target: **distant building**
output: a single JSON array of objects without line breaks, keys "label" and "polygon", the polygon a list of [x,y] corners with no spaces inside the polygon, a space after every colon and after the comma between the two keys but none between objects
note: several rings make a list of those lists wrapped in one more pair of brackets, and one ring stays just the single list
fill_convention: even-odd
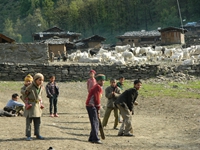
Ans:
[{"label": "distant building", "polygon": [[143,31],[135,31],[127,32],[122,35],[115,37],[120,40],[116,45],[123,45],[130,44],[132,47],[132,45],[136,46],[149,45],[159,44],[160,42],[161,33],[156,30],[150,31],[141,30]]},{"label": "distant building", "polygon": [[183,28],[187,30],[188,32],[184,35],[189,36],[200,37],[200,20],[197,22],[189,22],[184,25]]},{"label": "distant building", "polygon": [[8,37],[0,33],[0,43],[14,43],[15,41],[15,40]]},{"label": "distant building", "polygon": [[161,34],[161,45],[165,45],[178,44],[185,44],[185,34],[187,31],[188,30],[174,27],[168,27],[166,28],[165,28],[158,30]]},{"label": "distant building", "polygon": [[80,40],[76,42],[76,47],[79,48],[100,48],[103,41],[104,42],[106,39],[105,38],[98,35],[93,35],[93,36]]},{"label": "distant building", "polygon": [[187,30],[187,32],[185,34],[185,41],[188,46],[191,45],[199,45],[200,43],[200,20],[197,22],[189,22],[184,25],[183,28]]},{"label": "distant building", "polygon": [[68,50],[66,49],[70,49],[70,48],[75,46],[74,43],[69,41],[69,39],[56,37],[54,37],[49,39],[48,39],[42,42],[43,43],[49,44],[48,45],[49,55],[50,55],[52,51],[56,57],[58,56],[58,52],[60,52],[62,55],[65,50],[67,52]]},{"label": "distant building", "polygon": [[55,36],[59,37],[60,38],[70,39],[68,40],[71,42],[78,40],[81,35],[80,33],[71,32],[69,31],[65,31],[57,27],[52,27],[54,28],[51,28],[47,30],[41,32],[35,33],[31,36],[33,36],[33,40],[36,42],[49,39],[54,37]]}]

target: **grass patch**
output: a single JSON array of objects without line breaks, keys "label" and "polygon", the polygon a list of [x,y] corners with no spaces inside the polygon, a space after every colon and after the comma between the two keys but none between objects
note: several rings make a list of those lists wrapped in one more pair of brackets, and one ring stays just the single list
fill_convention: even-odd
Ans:
[{"label": "grass patch", "polygon": [[[142,96],[145,98],[154,98],[163,97],[182,98],[187,98],[200,99],[200,81],[189,81],[186,83],[169,82],[167,83],[155,83],[157,82],[147,83],[143,82],[142,87],[139,92],[141,96]],[[23,80],[22,82],[6,81],[0,81],[0,89],[2,92],[10,90],[15,91],[20,94],[20,90],[23,85]],[[133,87],[133,82],[128,80],[126,80],[124,84],[124,90],[128,89]],[[110,82],[105,80],[104,89],[110,85]]]},{"label": "grass patch", "polygon": [[7,91],[10,90],[15,90],[17,94],[18,93],[19,93],[21,89],[22,85],[23,87],[24,82],[20,82],[8,81],[0,81],[0,88],[1,92]]},{"label": "grass patch", "polygon": [[[149,83],[144,83],[143,82],[142,87],[139,92],[142,97],[147,98],[152,97],[150,98],[157,97],[163,97],[182,98],[191,98],[200,99],[200,90],[199,92],[200,86],[200,81],[189,81],[186,83],[169,82],[167,83],[155,83],[157,82]],[[124,90],[128,89],[133,87],[133,82],[129,81],[125,81],[124,86]],[[106,81],[104,87],[105,88],[110,85],[109,81]]]}]

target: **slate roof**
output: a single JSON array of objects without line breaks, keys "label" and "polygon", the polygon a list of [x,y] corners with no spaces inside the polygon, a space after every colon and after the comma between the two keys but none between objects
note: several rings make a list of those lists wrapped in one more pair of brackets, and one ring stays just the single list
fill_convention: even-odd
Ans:
[{"label": "slate roof", "polygon": [[69,43],[73,43],[71,42],[70,42],[68,38],[57,38],[53,37],[55,38],[51,38],[44,41],[42,43],[50,44],[55,45],[59,45]]},{"label": "slate roof", "polygon": [[70,31],[65,31],[57,27],[52,27],[54,28],[51,28],[47,30],[41,32],[35,33],[34,32],[33,36],[38,35],[53,35],[57,36],[55,35],[59,36],[64,35],[68,35],[73,36],[73,35],[77,36],[81,36],[81,33],[78,33]]},{"label": "slate roof", "polygon": [[122,35],[116,37],[118,38],[127,37],[150,37],[161,36],[160,32],[158,32],[158,30],[147,31],[141,30],[143,31],[132,31],[126,32]]},{"label": "slate roof", "polygon": [[100,41],[101,42],[107,40],[105,38],[98,35],[92,35],[92,36],[87,38],[81,39],[76,41],[76,43],[80,42],[84,42],[95,41]]}]

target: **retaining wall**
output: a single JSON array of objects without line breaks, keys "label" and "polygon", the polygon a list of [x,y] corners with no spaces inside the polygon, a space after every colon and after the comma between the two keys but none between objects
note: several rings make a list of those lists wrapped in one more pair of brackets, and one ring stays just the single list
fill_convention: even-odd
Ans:
[{"label": "retaining wall", "polygon": [[25,63],[23,62],[30,63],[39,64],[44,63],[48,63],[49,57],[48,49],[48,45],[46,44],[29,43],[27,44],[5,44],[1,43],[0,46],[0,63]]},{"label": "retaining wall", "polygon": [[49,75],[52,74],[56,75],[56,80],[59,81],[63,82],[68,81],[84,81],[88,79],[88,74],[91,69],[95,69],[97,73],[102,73],[106,75],[107,79],[114,78],[118,79],[120,76],[124,76],[126,79],[130,79],[130,80],[139,78],[142,79],[146,79],[155,77],[159,75],[166,75],[175,72],[181,72],[192,75],[199,76],[200,70],[200,65],[186,66],[162,66],[156,65],[126,66],[110,65],[90,64],[92,65],[76,64],[57,65],[41,64],[17,64],[8,63],[4,64],[0,64],[0,80],[3,81],[22,81],[26,75],[30,73],[32,75],[39,72],[43,74],[45,77],[45,81],[49,81]]}]

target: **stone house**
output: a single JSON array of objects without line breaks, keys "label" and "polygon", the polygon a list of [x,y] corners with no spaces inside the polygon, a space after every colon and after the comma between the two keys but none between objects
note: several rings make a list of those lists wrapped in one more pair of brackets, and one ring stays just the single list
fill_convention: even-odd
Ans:
[{"label": "stone house", "polygon": [[78,40],[81,35],[80,33],[77,33],[69,31],[65,31],[57,27],[53,27],[49,29],[41,32],[35,33],[31,36],[33,36],[33,40],[36,42],[46,40],[52,38],[52,37],[57,36],[57,37],[62,38],[69,39],[70,42],[74,42],[74,41]]},{"label": "stone house", "polygon": [[168,27],[166,28],[161,29],[157,30],[161,33],[161,45],[165,45],[178,44],[185,44],[185,33],[188,31],[185,29],[173,27]]},{"label": "stone house", "polygon": [[65,52],[67,53],[69,48],[75,46],[73,42],[70,42],[68,38],[62,38],[54,37],[49,39],[48,39],[40,43],[44,43],[48,44],[48,51],[50,56],[51,52],[53,52],[56,57],[58,56],[58,52],[60,52],[62,55],[64,51]]},{"label": "stone house", "polygon": [[0,43],[14,43],[15,41],[15,40],[8,37],[0,33]]},{"label": "stone house", "polygon": [[122,35],[115,37],[120,40],[119,41],[116,45],[125,45],[130,44],[131,46],[135,45],[134,46],[153,45],[156,45],[160,43],[160,39],[161,33],[156,30],[148,31],[142,30],[140,31],[136,31],[126,32]]},{"label": "stone house", "polygon": [[80,40],[76,42],[76,47],[79,48],[100,48],[103,41],[104,42],[106,39],[105,38],[98,35],[93,35],[93,36]]}]

